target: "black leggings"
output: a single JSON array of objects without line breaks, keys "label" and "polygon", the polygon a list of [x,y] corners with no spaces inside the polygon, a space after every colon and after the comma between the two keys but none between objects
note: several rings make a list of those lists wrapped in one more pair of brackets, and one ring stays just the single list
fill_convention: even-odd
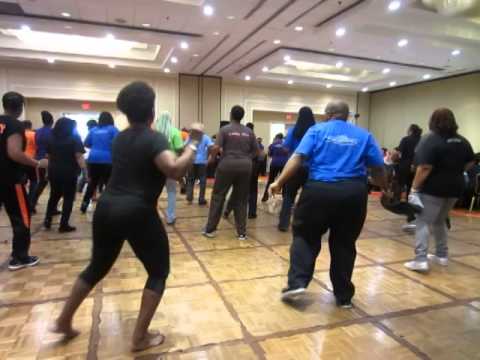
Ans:
[{"label": "black leggings", "polygon": [[88,165],[88,169],[90,181],[89,182],[83,200],[83,204],[88,205],[96,189],[101,185],[106,185],[110,177],[112,167],[111,164],[102,164],[90,163]]},{"label": "black leggings", "polygon": [[54,176],[50,178],[50,196],[48,201],[46,217],[46,221],[51,221],[53,214],[57,209],[58,203],[61,198],[63,198],[63,202],[62,213],[60,224],[62,226],[68,226],[70,217],[72,211],[73,205],[75,198],[77,176],[63,177]]},{"label": "black leggings", "polygon": [[108,194],[103,194],[98,203],[93,218],[93,248],[90,263],[80,276],[86,283],[93,287],[106,276],[116,260],[126,239],[138,258],[143,264],[148,274],[148,278],[145,287],[158,293],[162,292],[170,270],[169,247],[168,237],[154,205],[139,204],[139,200],[125,196],[112,196]]},{"label": "black leggings", "polygon": [[269,175],[265,189],[263,197],[265,199],[269,198],[268,197],[268,191],[269,187],[281,173],[284,167],[284,165],[282,166],[274,166],[270,165],[269,174]]}]

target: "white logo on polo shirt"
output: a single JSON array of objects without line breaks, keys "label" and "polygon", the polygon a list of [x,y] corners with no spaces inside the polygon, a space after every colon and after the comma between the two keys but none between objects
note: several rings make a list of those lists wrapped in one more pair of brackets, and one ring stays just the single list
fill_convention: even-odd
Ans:
[{"label": "white logo on polo shirt", "polygon": [[345,135],[339,135],[337,136],[327,136],[324,140],[328,143],[332,143],[336,145],[345,146],[354,146],[358,144],[358,140],[353,138],[351,138]]}]

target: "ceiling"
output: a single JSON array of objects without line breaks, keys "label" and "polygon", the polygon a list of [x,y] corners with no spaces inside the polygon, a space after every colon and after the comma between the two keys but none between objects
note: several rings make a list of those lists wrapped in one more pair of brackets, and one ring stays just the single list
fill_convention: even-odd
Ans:
[{"label": "ceiling", "polygon": [[49,66],[75,66],[110,67],[109,71],[127,70],[165,72],[171,74],[183,73],[219,76],[229,80],[296,86],[324,87],[346,91],[371,91],[480,70],[480,0],[180,0],[0,0],[0,60],[40,63],[50,62]]}]

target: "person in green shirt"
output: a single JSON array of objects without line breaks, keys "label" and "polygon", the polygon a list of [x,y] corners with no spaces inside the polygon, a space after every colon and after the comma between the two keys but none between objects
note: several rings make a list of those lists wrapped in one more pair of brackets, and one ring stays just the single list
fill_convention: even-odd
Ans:
[{"label": "person in green shirt", "polygon": [[[178,154],[182,152],[184,145],[180,131],[172,125],[172,118],[169,112],[163,112],[156,121],[154,126],[157,131],[161,133],[167,138],[170,150]],[[176,180],[167,178],[166,182],[166,186],[168,198],[167,215],[167,225],[173,225],[176,220]]]}]

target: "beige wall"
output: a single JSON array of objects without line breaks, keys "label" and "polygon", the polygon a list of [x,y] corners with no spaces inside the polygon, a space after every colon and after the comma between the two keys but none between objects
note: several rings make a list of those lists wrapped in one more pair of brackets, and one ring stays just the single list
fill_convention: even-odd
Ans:
[{"label": "beige wall", "polygon": [[428,123],[430,115],[438,107],[448,107],[454,112],[460,128],[459,132],[471,141],[475,151],[480,151],[480,74],[474,74],[395,89],[371,94],[370,121],[370,128],[382,146],[390,148],[397,146],[401,138],[405,134],[408,127],[411,123],[418,123],[424,130],[428,129]]}]

